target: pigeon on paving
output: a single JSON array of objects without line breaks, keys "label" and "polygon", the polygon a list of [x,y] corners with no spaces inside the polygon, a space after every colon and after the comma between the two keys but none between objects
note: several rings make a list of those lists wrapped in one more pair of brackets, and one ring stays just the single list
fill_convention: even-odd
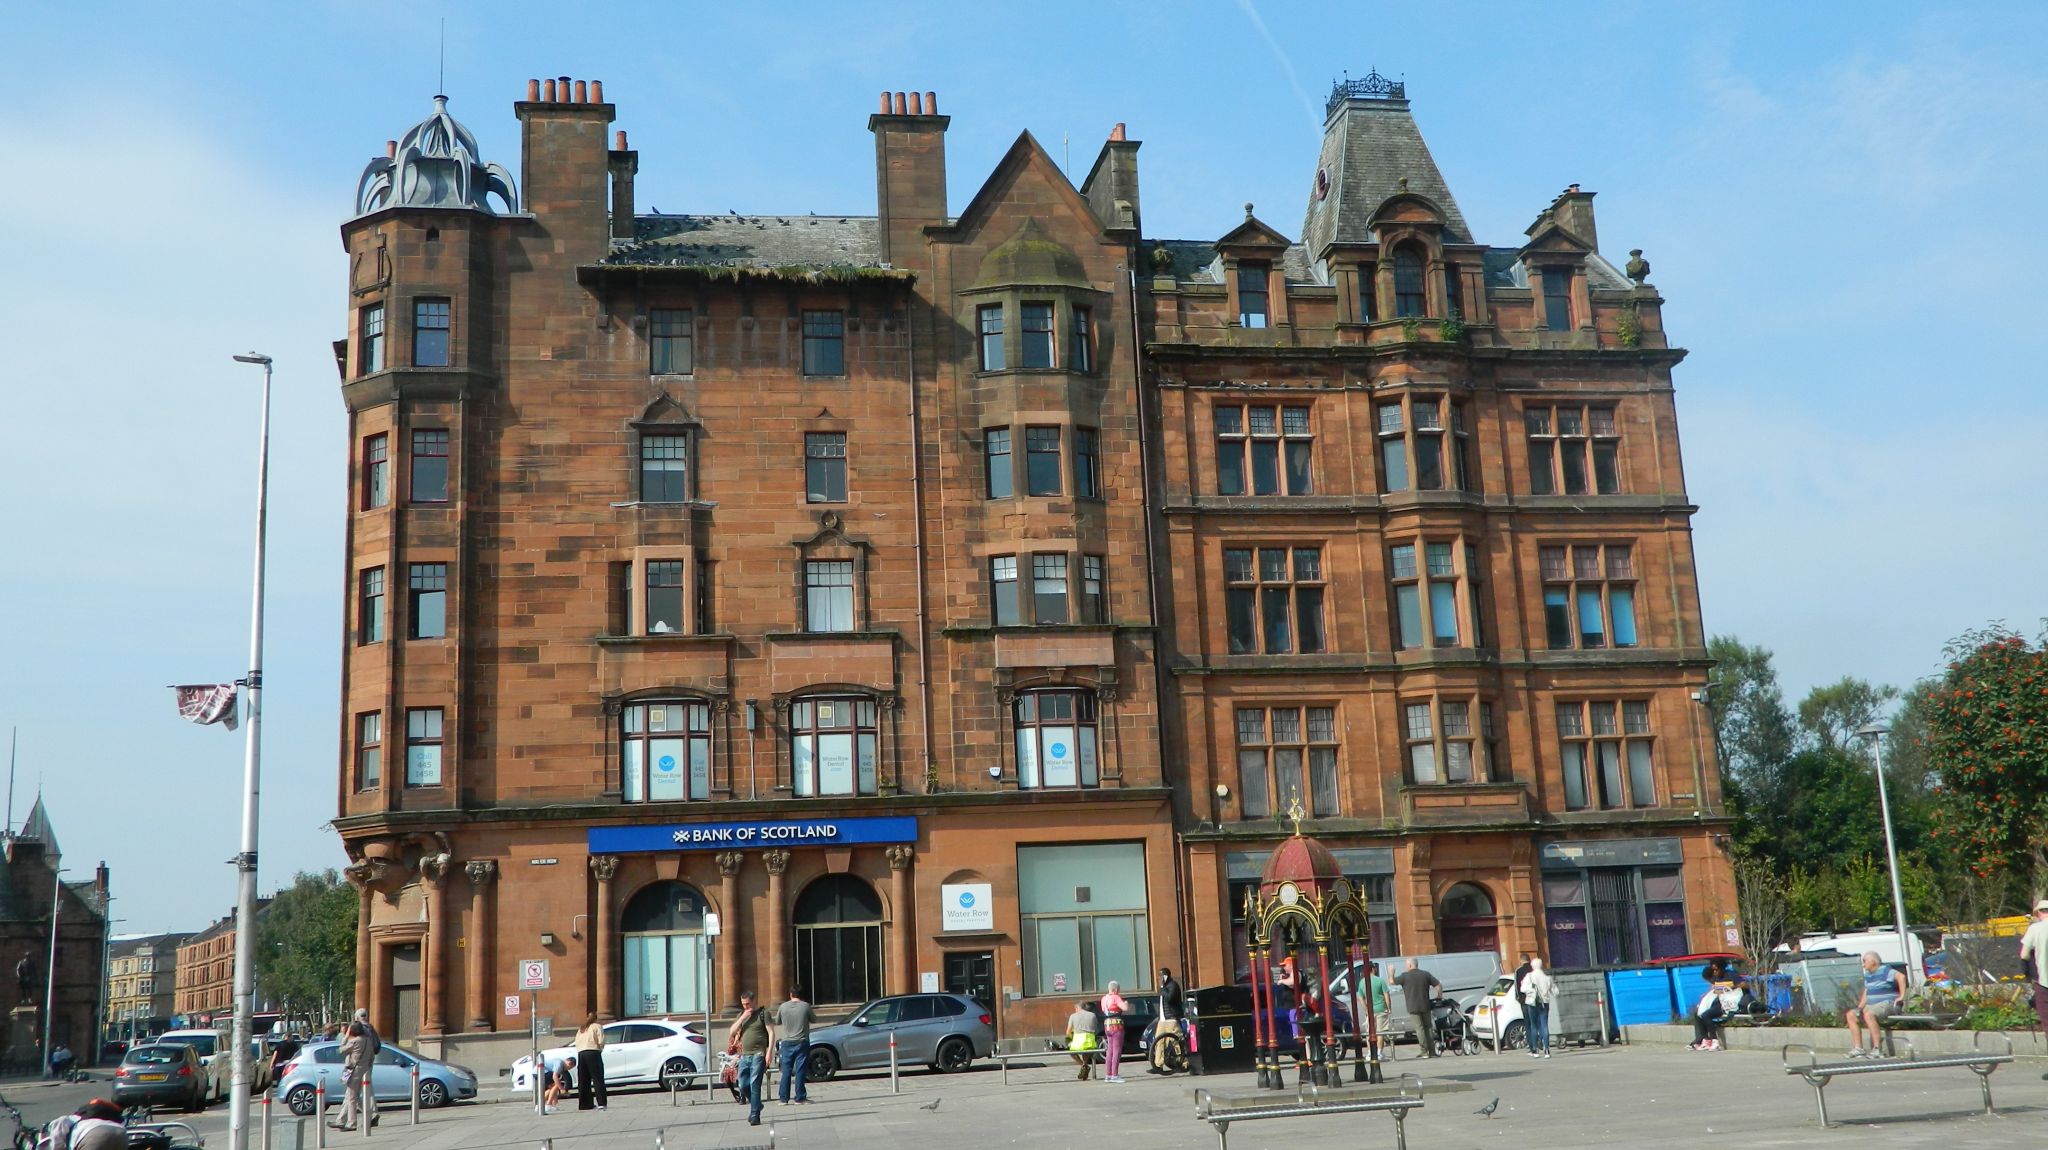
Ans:
[{"label": "pigeon on paving", "polygon": [[1484,1106],[1475,1111],[1476,1114],[1485,1117],[1490,1118],[1496,1111],[1500,1101],[1499,1097],[1496,1097]]},{"label": "pigeon on paving", "polygon": [[917,1107],[921,1110],[926,1111],[936,1112],[942,1102],[942,1098],[935,1098],[928,1104],[924,1104]]}]

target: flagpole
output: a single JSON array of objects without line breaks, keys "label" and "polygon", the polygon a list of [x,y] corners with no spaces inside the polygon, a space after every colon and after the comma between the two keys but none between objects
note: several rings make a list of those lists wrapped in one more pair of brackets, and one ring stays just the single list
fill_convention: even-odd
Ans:
[{"label": "flagpole", "polygon": [[240,852],[234,861],[238,871],[238,887],[233,998],[233,1072],[230,1105],[230,1150],[247,1150],[251,1087],[253,1083],[251,1041],[254,988],[254,964],[260,763],[260,742],[268,458],[272,361],[268,356],[253,352],[232,357],[239,363],[259,364],[263,369],[257,493],[250,666],[246,683],[248,698],[244,788]]}]

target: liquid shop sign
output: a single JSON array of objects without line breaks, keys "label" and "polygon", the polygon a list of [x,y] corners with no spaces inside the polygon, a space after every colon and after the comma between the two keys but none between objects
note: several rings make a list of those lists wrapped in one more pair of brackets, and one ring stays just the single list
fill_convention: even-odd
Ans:
[{"label": "liquid shop sign", "polygon": [[638,853],[706,849],[789,847],[915,842],[916,818],[906,817],[799,819],[681,824],[592,827],[587,830],[588,848],[592,854]]}]

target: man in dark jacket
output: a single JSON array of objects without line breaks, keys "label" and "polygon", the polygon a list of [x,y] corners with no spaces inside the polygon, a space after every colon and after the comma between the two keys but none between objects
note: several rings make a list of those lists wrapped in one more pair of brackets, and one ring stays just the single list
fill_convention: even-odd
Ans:
[{"label": "man in dark jacket", "polygon": [[1182,1024],[1185,1014],[1185,997],[1183,989],[1169,968],[1163,966],[1159,971],[1159,1013],[1150,1050],[1150,1065],[1146,1072],[1150,1074],[1162,1074],[1170,1072],[1166,1062],[1167,1043],[1162,1040],[1169,1035],[1182,1035]]}]

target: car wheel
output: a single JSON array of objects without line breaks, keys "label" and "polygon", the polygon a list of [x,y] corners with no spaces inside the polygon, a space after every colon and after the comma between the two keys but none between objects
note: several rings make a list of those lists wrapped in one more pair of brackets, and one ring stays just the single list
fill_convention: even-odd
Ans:
[{"label": "car wheel", "polygon": [[806,1081],[817,1082],[828,1081],[836,1075],[839,1069],[839,1057],[830,1047],[818,1046],[810,1049],[807,1067]]},{"label": "car wheel", "polygon": [[309,1085],[301,1084],[288,1091],[284,1100],[285,1104],[294,1115],[301,1117],[311,1116],[315,1113],[316,1097],[314,1089]]},{"label": "car wheel", "polygon": [[1523,1049],[1527,1043],[1527,1030],[1526,1021],[1518,1020],[1509,1024],[1503,1032],[1500,1047],[1503,1051]]},{"label": "car wheel", "polygon": [[440,1081],[433,1079],[421,1079],[418,1088],[419,1101],[421,1106],[428,1109],[436,1109],[448,1105],[449,1095],[446,1086]]},{"label": "car wheel", "polygon": [[940,1071],[947,1073],[960,1073],[970,1068],[973,1061],[973,1051],[971,1045],[963,1038],[951,1037],[941,1043],[937,1050],[935,1064]]},{"label": "car wheel", "polygon": [[660,1086],[665,1091],[673,1091],[678,1084],[687,1085],[688,1076],[694,1075],[696,1068],[691,1060],[681,1057],[672,1057],[664,1062],[660,1076]]}]

